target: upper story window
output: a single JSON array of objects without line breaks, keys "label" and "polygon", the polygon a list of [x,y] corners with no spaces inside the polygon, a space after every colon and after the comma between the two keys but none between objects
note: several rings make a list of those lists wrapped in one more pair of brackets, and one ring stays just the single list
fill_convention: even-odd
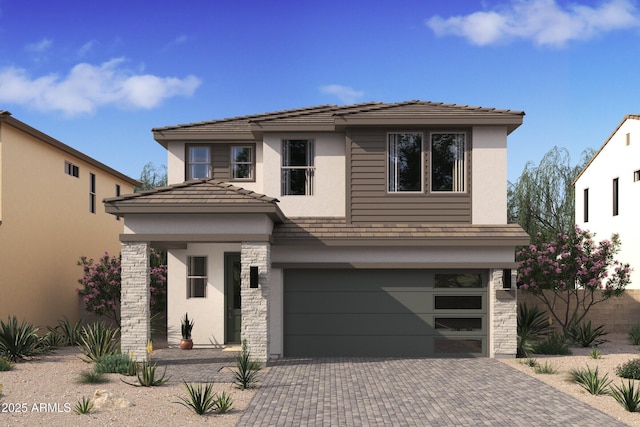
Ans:
[{"label": "upper story window", "polygon": [[635,172],[634,170],[633,178],[634,182],[636,182],[640,181],[640,170],[636,170]]},{"label": "upper story window", "polygon": [[212,166],[211,146],[207,145],[188,145],[187,148],[186,171],[186,180],[205,178],[211,178]]},{"label": "upper story window", "polygon": [[75,177],[79,177],[79,167],[67,161],[65,161],[65,173],[68,175]]},{"label": "upper story window", "polygon": [[96,213],[96,175],[90,172],[89,176],[90,178],[89,183],[90,189],[89,193],[90,207],[90,213]]},{"label": "upper story window", "polygon": [[255,180],[254,171],[255,167],[253,146],[231,146],[231,180]]},{"label": "upper story window", "polygon": [[438,192],[465,192],[465,145],[466,133],[431,133],[431,191]]},{"label": "upper story window", "polygon": [[304,140],[284,140],[282,146],[282,165],[281,169],[282,183],[282,195],[313,195],[314,165],[314,140]]},{"label": "upper story window", "polygon": [[387,147],[388,157],[388,192],[418,192],[422,191],[423,152],[422,141],[422,133],[389,133]]},{"label": "upper story window", "polygon": [[590,189],[586,188],[583,193],[583,222],[587,223],[589,220],[589,190]]},{"label": "upper story window", "polygon": [[614,178],[612,182],[612,204],[613,216],[617,216],[619,213],[619,180],[618,178]]}]

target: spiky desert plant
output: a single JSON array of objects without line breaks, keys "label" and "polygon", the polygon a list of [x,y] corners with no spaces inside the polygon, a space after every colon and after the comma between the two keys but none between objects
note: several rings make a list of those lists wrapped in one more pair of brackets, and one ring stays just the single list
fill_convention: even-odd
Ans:
[{"label": "spiky desert plant", "polygon": [[204,385],[200,383],[195,384],[191,384],[184,381],[187,392],[187,397],[179,396],[180,402],[175,402],[193,410],[196,414],[201,415],[213,410],[216,408],[216,399],[217,397],[213,391],[213,383],[211,382]]},{"label": "spiky desert plant", "polygon": [[612,381],[608,379],[607,373],[602,378],[599,374],[598,368],[597,366],[593,372],[588,366],[586,369],[582,368],[571,370],[570,375],[572,379],[590,393],[594,395],[609,394],[610,390],[608,388]]},{"label": "spiky desert plant", "polygon": [[88,398],[83,396],[81,400],[77,401],[74,407],[74,412],[79,415],[85,414],[89,414],[93,412],[94,408],[93,402]]},{"label": "spiky desert plant", "polygon": [[12,362],[16,362],[28,359],[35,355],[46,351],[46,346],[38,335],[39,328],[24,320],[20,324],[16,316],[9,316],[7,323],[0,320],[0,355]]},{"label": "spiky desert plant", "polygon": [[611,390],[611,394],[615,400],[623,406],[627,411],[631,412],[635,412],[639,409],[640,403],[640,389],[635,387],[635,382],[629,379],[626,385],[623,381],[620,386],[612,386],[610,390]]},{"label": "spiky desert plant", "polygon": [[258,372],[261,368],[260,363],[251,359],[250,353],[248,349],[246,340],[243,340],[241,353],[236,358],[236,370],[232,370],[234,377],[234,382],[239,388],[243,389],[251,388],[255,386],[258,380]]},{"label": "spiky desert plant", "polygon": [[95,322],[97,323],[83,326],[81,335],[79,349],[85,356],[85,361],[90,362],[97,362],[103,356],[110,354],[114,354],[118,353],[119,341],[118,337],[119,329],[107,327],[104,322]]}]

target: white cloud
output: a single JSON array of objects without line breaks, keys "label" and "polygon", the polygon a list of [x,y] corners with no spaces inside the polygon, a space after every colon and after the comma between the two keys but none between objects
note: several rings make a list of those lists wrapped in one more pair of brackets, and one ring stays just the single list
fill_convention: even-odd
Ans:
[{"label": "white cloud", "polygon": [[336,84],[321,86],[320,89],[321,93],[332,95],[338,97],[342,102],[347,104],[354,103],[364,96],[364,91],[357,91],[350,87]]},{"label": "white cloud", "polygon": [[515,38],[530,39],[537,45],[563,46],[568,42],[574,40],[587,40],[605,32],[630,28],[640,26],[640,18],[634,4],[629,0],[605,0],[598,7],[593,7],[576,4],[569,4],[564,8],[557,4],[555,0],[511,0],[508,4],[491,11],[482,11],[463,16],[457,16],[446,18],[435,16],[427,20],[426,24],[438,36],[454,35],[466,38],[472,43],[480,46],[505,42]]},{"label": "white cloud", "polygon": [[95,44],[95,40],[90,40],[92,41],[87,42],[79,48],[77,52],[78,56],[82,57],[84,56],[92,50]]},{"label": "white cloud", "polygon": [[191,75],[183,79],[150,75],[133,74],[123,67],[124,58],[116,58],[97,66],[86,63],[82,63],[73,67],[67,76],[63,78],[53,74],[32,79],[23,68],[8,68],[0,71],[0,102],[8,104],[12,103],[31,107],[43,111],[58,111],[70,116],[81,114],[94,113],[97,108],[107,105],[115,105],[119,107],[135,109],[149,109],[159,106],[165,99],[177,96],[191,96],[200,84],[200,79]]},{"label": "white cloud", "polygon": [[46,51],[53,45],[53,41],[50,39],[45,38],[37,42],[26,45],[26,49],[29,51],[41,53]]}]

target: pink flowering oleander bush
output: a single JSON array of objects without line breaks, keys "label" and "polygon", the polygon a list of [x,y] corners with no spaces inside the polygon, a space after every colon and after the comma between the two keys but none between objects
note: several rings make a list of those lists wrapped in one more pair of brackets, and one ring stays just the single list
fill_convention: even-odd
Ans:
[{"label": "pink flowering oleander bush", "polygon": [[576,226],[572,233],[568,234],[559,233],[555,241],[547,242],[543,241],[539,233],[532,244],[521,249],[516,255],[519,266],[518,275],[518,288],[532,294],[540,301],[546,305],[553,317],[566,332],[571,325],[580,323],[592,306],[609,298],[622,295],[630,279],[630,266],[613,258],[619,252],[621,243],[618,235],[614,234],[611,239],[595,243],[592,233]]},{"label": "pink flowering oleander bush", "polygon": [[[78,281],[82,287],[75,289],[81,297],[86,310],[95,314],[105,316],[113,320],[120,326],[120,312],[121,268],[121,255],[111,257],[106,252],[97,262],[84,256],[81,257],[77,264],[83,268],[83,276]],[[162,306],[166,297],[167,267],[162,262],[161,254],[151,248],[150,255],[150,276],[151,310]]]}]

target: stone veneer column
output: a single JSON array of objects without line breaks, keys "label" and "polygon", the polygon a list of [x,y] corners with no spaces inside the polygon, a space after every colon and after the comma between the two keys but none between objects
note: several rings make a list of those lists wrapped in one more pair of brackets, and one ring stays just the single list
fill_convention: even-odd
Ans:
[{"label": "stone veneer column", "polygon": [[[270,252],[271,246],[269,242],[241,242],[241,324],[241,339],[245,340],[253,359],[262,362],[267,362],[269,353],[269,320],[270,298],[270,271],[271,267]],[[250,287],[250,266],[257,266],[259,273],[259,284],[257,289]]]},{"label": "stone veneer column", "polygon": [[121,353],[126,354],[133,354],[133,360],[140,361],[148,361],[147,345],[151,338],[150,329],[150,277],[149,256],[150,248],[148,243],[140,243],[122,242],[121,247],[121,345]]},{"label": "stone veneer column", "polygon": [[511,270],[511,276],[512,289],[503,289],[503,269],[490,270],[490,279],[492,306],[492,329],[493,353],[489,356],[499,358],[515,358],[517,350],[517,301],[515,285],[516,283],[516,270]]}]

